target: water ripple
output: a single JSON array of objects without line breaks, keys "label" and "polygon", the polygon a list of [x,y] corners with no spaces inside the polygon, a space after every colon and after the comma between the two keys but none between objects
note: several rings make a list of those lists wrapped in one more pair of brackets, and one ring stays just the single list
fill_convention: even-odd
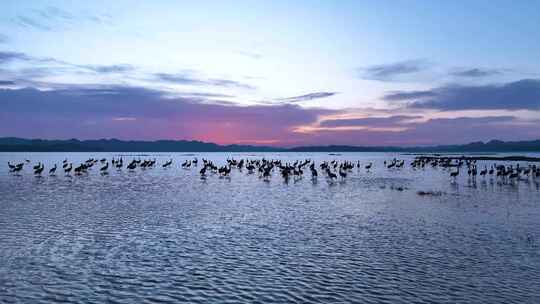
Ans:
[{"label": "water ripple", "polygon": [[[83,177],[47,176],[36,178],[30,174],[15,176],[0,170],[0,302],[11,303],[61,302],[70,303],[179,303],[540,303],[540,191],[530,183],[514,185],[487,181],[472,185],[464,178],[452,185],[446,173],[431,169],[423,171],[390,171],[375,167],[370,173],[355,169],[345,181],[331,184],[320,178],[315,184],[308,178],[286,184],[275,176],[268,183],[242,172],[233,172],[230,180],[213,176],[201,181],[196,170],[185,170],[175,167],[165,170],[160,168],[132,173],[115,171],[104,177],[95,172]],[[44,154],[26,155],[2,154],[0,161],[29,158],[49,164],[61,162],[66,154]],[[366,162],[391,157],[383,154],[344,154],[332,157]],[[417,196],[417,190],[435,190],[446,194],[438,196]],[[164,160],[174,157],[177,164],[193,155],[159,155]],[[224,163],[226,154],[197,155]],[[95,155],[79,153],[67,157],[82,160]],[[279,156],[299,160],[307,156],[293,153]],[[325,154],[310,154],[309,158],[319,160],[330,157]],[[111,158],[110,153],[97,156]]]}]

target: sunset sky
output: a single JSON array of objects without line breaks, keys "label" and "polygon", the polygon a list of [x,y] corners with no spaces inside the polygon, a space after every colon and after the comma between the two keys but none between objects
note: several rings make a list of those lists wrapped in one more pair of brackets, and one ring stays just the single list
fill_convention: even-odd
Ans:
[{"label": "sunset sky", "polygon": [[265,1],[102,1],[4,1],[0,5],[0,136],[55,139],[89,139],[110,138],[143,140],[170,139],[200,140],[209,142],[282,146],[342,144],[351,145],[422,145],[467,143],[472,141],[540,139],[540,1]]}]

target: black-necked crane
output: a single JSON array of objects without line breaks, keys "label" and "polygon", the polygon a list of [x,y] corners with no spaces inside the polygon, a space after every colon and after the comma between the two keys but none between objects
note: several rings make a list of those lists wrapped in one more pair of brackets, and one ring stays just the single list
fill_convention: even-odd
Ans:
[{"label": "black-necked crane", "polygon": [[10,171],[15,173],[19,172],[23,169],[24,165],[24,163],[20,163],[16,165],[15,165],[13,169],[10,170]]},{"label": "black-necked crane", "polygon": [[206,171],[207,169],[206,165],[204,166],[203,166],[201,170],[199,172],[201,176],[205,176],[206,175]]},{"label": "black-necked crane", "polygon": [[488,171],[487,167],[485,166],[483,170],[480,171],[480,176],[486,177],[485,176],[487,175]]},{"label": "black-necked crane", "polygon": [[455,180],[456,178],[459,174],[460,170],[459,172],[459,167],[457,167],[456,171],[450,173],[450,176],[454,178]]},{"label": "black-necked crane", "polygon": [[265,180],[269,180],[267,179],[270,178],[271,174],[271,169],[272,171],[273,166],[268,166],[263,169],[263,175],[262,175]]},{"label": "black-necked crane", "polygon": [[121,169],[123,166],[123,161],[122,156],[120,159],[115,162],[115,166],[117,169]]},{"label": "black-necked crane", "polygon": [[54,175],[56,171],[57,167],[56,163],[54,166],[55,167],[52,167],[49,171],[49,175]]},{"label": "black-necked crane", "polygon": [[64,168],[64,170],[65,174],[69,174],[71,171],[73,167],[71,162],[68,166],[67,164]]},{"label": "black-necked crane", "polygon": [[318,177],[318,173],[316,169],[315,170],[315,165],[313,162],[310,166],[310,169],[313,180],[314,179]]},{"label": "black-necked crane", "polygon": [[331,170],[327,168],[326,171],[326,172],[328,176],[331,180],[336,179],[337,179],[337,175],[330,171]]},{"label": "black-necked crane", "polygon": [[519,171],[517,170],[512,170],[514,171],[510,171],[512,172],[508,175],[509,179],[513,180],[519,177]]},{"label": "black-necked crane", "polygon": [[170,166],[170,164],[171,166],[173,162],[171,158],[170,160],[166,162],[161,166],[164,168],[166,168]]},{"label": "black-necked crane", "polygon": [[34,174],[38,175],[42,175],[41,174],[44,169],[44,165],[43,164],[39,164],[41,165],[36,168],[36,166],[34,166]]}]

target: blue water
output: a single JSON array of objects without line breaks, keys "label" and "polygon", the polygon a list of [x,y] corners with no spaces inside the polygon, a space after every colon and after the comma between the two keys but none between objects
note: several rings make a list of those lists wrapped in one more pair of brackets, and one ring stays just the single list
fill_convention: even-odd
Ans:
[{"label": "blue water", "polygon": [[[475,182],[463,174],[454,182],[445,170],[428,168],[421,170],[384,168],[383,161],[396,157],[410,161],[411,155],[375,153],[342,153],[338,155],[323,153],[212,153],[196,154],[168,153],[124,153],[123,160],[155,158],[160,165],[171,157],[174,161],[172,168],[138,169],[134,172],[110,170],[108,175],[100,175],[97,165],[85,176],[65,176],[60,170],[54,177],[44,173],[55,163],[59,165],[65,157],[75,164],[90,158],[110,158],[118,153],[0,153],[0,303],[66,302],[71,303],[175,303],[182,302],[207,303],[540,303],[540,180],[531,179],[514,182],[478,177]],[[362,168],[353,170],[346,179],[331,183],[321,176],[315,182],[308,176],[285,183],[276,171],[267,183],[256,174],[233,170],[229,179],[213,175],[201,180],[197,169],[182,169],[180,163],[194,157],[211,159],[218,165],[224,165],[227,158],[258,158],[263,157],[291,161],[309,158],[318,162],[335,159],[361,160]],[[26,159],[31,161],[19,176],[8,172],[7,161],[20,162]],[[46,164],[43,177],[35,177],[30,167],[38,162]],[[418,190],[442,192],[441,196],[419,196]],[[375,167],[368,172],[362,167],[370,161]],[[494,162],[478,162],[479,167],[489,165]]]}]

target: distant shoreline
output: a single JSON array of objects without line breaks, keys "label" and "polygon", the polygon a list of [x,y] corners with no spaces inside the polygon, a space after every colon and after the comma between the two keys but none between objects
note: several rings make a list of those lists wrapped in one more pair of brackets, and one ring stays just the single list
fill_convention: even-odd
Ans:
[{"label": "distant shoreline", "polygon": [[416,154],[437,153],[457,154],[462,153],[515,153],[540,152],[540,140],[507,142],[495,140],[458,145],[419,146],[413,147],[385,146],[354,146],[342,145],[308,146],[285,148],[266,146],[242,145],[221,145],[199,141],[175,140],[135,141],[126,141],[115,139],[83,140],[72,139],[68,140],[53,140],[27,139],[11,137],[0,138],[0,152],[112,152],[121,153],[125,152],[156,153],[168,153],[223,152],[324,152],[331,153],[354,152],[391,152]]}]

